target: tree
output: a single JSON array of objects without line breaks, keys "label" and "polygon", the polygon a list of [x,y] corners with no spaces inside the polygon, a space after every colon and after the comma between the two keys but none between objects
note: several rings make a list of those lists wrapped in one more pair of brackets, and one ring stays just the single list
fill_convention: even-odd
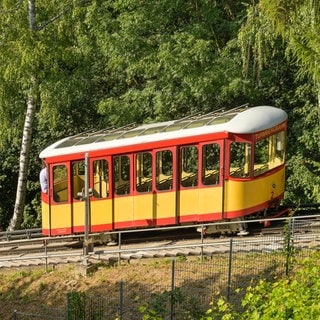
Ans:
[{"label": "tree", "polygon": [[[291,115],[293,122],[292,129],[293,135],[292,144],[294,148],[288,163],[288,167],[290,174],[288,181],[288,189],[289,197],[296,198],[294,202],[316,202],[320,201],[320,191],[319,187],[320,159],[319,155],[320,145],[320,31],[320,6],[318,1],[311,0],[298,1],[270,0],[260,0],[261,11],[273,26],[276,33],[280,35],[286,44],[286,50],[287,56],[293,58],[298,68],[298,77],[306,83],[313,83],[313,97],[310,93],[308,84],[301,85],[302,90],[297,90],[297,98],[295,107]],[[301,101],[301,95],[303,89],[307,94],[303,93],[307,100]]]},{"label": "tree", "polygon": [[[35,104],[34,95],[36,82],[32,75],[29,74],[29,87],[26,92],[27,102],[27,109],[24,128],[21,150],[20,157],[20,166],[15,207],[9,229],[13,229],[21,224],[22,213],[24,205],[26,190],[27,176],[27,172],[29,157],[29,153],[31,141],[32,125],[35,109]],[[8,21],[7,17],[11,15],[15,16],[17,18],[21,3],[21,2],[15,7],[11,7],[10,3],[3,3],[2,8],[2,12],[5,15],[2,33],[2,40],[3,40],[1,48],[2,52],[2,57],[10,57],[12,52],[17,48],[12,41],[12,37],[5,28],[7,25]],[[17,71],[17,66],[16,62],[20,59],[15,54],[12,60],[7,59],[4,69],[4,80],[8,83],[13,82],[10,67]],[[31,18],[34,16],[34,3],[30,0],[28,3],[28,10]],[[35,31],[34,21],[30,19],[30,28],[32,32]],[[28,34],[24,33],[23,37],[27,37],[30,41]]]},{"label": "tree", "polygon": [[[236,1],[224,1],[220,2],[204,1],[199,2],[187,1],[170,1],[156,0],[144,2],[134,0],[129,2],[125,1],[100,2],[91,7],[96,13],[93,31],[106,64],[104,74],[111,79],[108,93],[99,102],[99,111],[117,125],[133,122],[146,122],[169,119],[201,111],[210,111],[223,105],[227,94],[229,100],[226,107],[242,102],[235,99],[235,82],[229,81],[239,70],[238,61],[224,51],[225,44],[236,34],[239,23],[238,17],[243,11],[243,4]],[[234,96],[230,98],[233,92]]]},{"label": "tree", "polygon": [[[61,5],[59,1],[51,1],[43,2],[36,7],[35,0],[28,0],[26,12],[23,1],[19,1],[17,4],[11,1],[5,1],[0,7],[3,14],[1,18],[1,36],[0,59],[5,59],[2,68],[3,81],[0,92],[1,98],[1,111],[5,117],[1,120],[4,133],[12,132],[10,118],[16,113],[21,125],[21,114],[25,114],[25,119],[23,127],[23,135],[20,154],[19,175],[17,186],[16,200],[13,215],[8,229],[13,230],[19,228],[23,219],[23,214],[25,207],[26,190],[29,170],[30,148],[32,142],[33,122],[45,122],[48,128],[53,123],[57,124],[62,116],[61,109],[69,115],[63,118],[64,123],[58,125],[66,127],[70,114],[80,112],[80,107],[77,111],[68,112],[74,105],[76,98],[83,97],[87,94],[85,90],[79,94],[86,86],[86,82],[75,77],[70,82],[70,71],[82,58],[78,48],[74,51],[70,50],[74,45],[74,37],[69,37],[72,33],[72,14],[75,9],[86,3],[81,1],[77,2],[70,1]],[[36,117],[36,112],[46,114],[47,118]],[[60,104],[53,103],[57,96],[61,97]],[[66,15],[69,19],[67,24],[63,19]],[[8,96],[13,105],[9,104],[6,100]],[[84,120],[84,125],[80,125],[80,129],[88,124]],[[25,105],[27,105],[26,113],[22,112]],[[53,96],[54,90],[58,95]],[[65,31],[63,25],[68,26]],[[71,88],[68,93],[66,87]],[[61,90],[57,93],[60,84]],[[89,114],[88,110],[83,114]],[[55,135],[51,138],[56,139]],[[74,122],[78,122],[75,118]]]}]

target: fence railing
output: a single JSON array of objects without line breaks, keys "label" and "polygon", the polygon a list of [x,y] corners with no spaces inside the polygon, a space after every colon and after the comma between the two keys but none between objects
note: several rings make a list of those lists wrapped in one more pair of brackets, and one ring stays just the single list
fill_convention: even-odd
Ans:
[{"label": "fence railing", "polygon": [[282,276],[290,273],[292,268],[296,266],[300,258],[309,256],[312,252],[320,248],[320,230],[316,222],[311,224],[309,220],[300,220],[297,224],[293,219],[287,225],[281,235],[253,240],[246,238],[231,238],[225,241],[228,245],[228,250],[218,251],[209,257],[202,259],[189,259],[183,256],[172,259],[171,268],[171,274],[161,283],[157,283],[151,286],[143,283],[136,283],[121,281],[114,287],[112,296],[92,296],[88,293],[82,292],[69,292],[66,296],[66,304],[60,311],[48,309],[44,312],[40,310],[38,314],[29,314],[14,310],[13,317],[16,320],[43,319],[58,320],[100,320],[104,319],[125,320],[141,319],[146,315],[157,314],[160,319],[180,320],[191,319],[200,319],[209,308],[211,300],[223,297],[238,308],[248,286],[256,284],[260,279],[272,279],[276,276]]},{"label": "fence railing", "polygon": [[[20,255],[12,253],[10,256],[0,257],[0,268],[4,266],[10,266],[10,262],[18,262],[24,260],[41,260],[47,267],[50,263],[57,264],[54,260],[58,260],[62,264],[61,259],[65,258],[67,260],[72,258],[73,262],[80,261],[86,261],[88,251],[68,252],[51,253],[48,249],[48,244],[52,241],[57,241],[57,237],[54,238],[47,238],[47,241],[42,241],[40,251],[36,254]],[[174,233],[178,230],[188,228],[194,229],[197,228],[202,229],[204,226],[197,224],[198,225],[179,226],[175,226],[159,228],[155,228],[132,230],[125,230],[109,233],[118,236],[118,247],[111,249],[112,247],[103,251],[99,250],[88,253],[93,257],[98,258],[103,254],[105,255],[110,254],[117,255],[111,258],[114,260],[128,259],[127,254],[129,253],[133,254],[140,251],[140,249],[132,246],[130,249],[126,249],[122,239],[130,234],[147,233],[152,234],[160,230]],[[307,228],[309,228],[311,232],[318,232],[320,226],[313,222],[320,216],[310,216],[305,218],[297,217],[293,217],[288,219],[287,225],[294,234],[302,232]],[[188,246],[191,248],[201,248],[201,250],[212,245],[206,241],[204,243],[204,238],[199,232],[199,237],[198,242]],[[278,219],[266,220],[255,220],[245,223],[263,223],[263,221],[268,222],[279,222],[288,218],[276,218]],[[144,248],[144,251],[154,251],[162,249],[160,248],[151,247],[149,248]],[[178,245],[164,247],[166,250],[179,248]],[[212,223],[207,225],[220,225],[221,223]],[[24,245],[28,244],[28,240],[23,240]],[[19,247],[19,243],[15,242],[15,246]],[[64,237],[58,237],[60,242]],[[70,240],[70,236],[65,237],[65,238]],[[187,248],[187,244],[182,246]],[[232,224],[237,222],[228,222]],[[90,236],[94,237],[95,233]]]}]

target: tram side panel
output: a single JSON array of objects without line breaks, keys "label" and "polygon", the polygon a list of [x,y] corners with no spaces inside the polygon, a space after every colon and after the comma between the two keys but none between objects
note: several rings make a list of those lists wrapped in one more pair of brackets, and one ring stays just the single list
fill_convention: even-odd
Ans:
[{"label": "tram side panel", "polygon": [[228,219],[232,219],[255,213],[261,212],[273,205],[280,202],[284,194],[284,168],[282,167],[272,172],[252,180],[239,180],[229,179],[225,185],[225,211],[224,218]]},{"label": "tram side panel", "polygon": [[133,198],[134,215],[133,216],[133,225],[136,227],[140,227],[144,226],[147,227],[151,227],[155,225],[156,217],[156,206],[154,205],[156,201],[156,195],[152,191],[148,191],[140,194],[136,194]]},{"label": "tram side panel", "polygon": [[91,206],[90,215],[90,231],[94,233],[100,232],[111,231],[112,231],[114,227],[113,220],[112,208],[113,206],[113,200],[111,199],[97,199],[93,198],[90,202],[90,208]]},{"label": "tram side panel", "polygon": [[47,193],[41,192],[41,198],[42,212],[41,216],[42,220],[42,231],[43,235],[50,236],[51,236],[51,230],[50,215],[50,211],[49,198]]},{"label": "tram side panel", "polygon": [[222,219],[222,207],[223,203],[222,198],[223,193],[222,190],[222,185],[218,186],[213,186],[199,189],[199,211],[198,218],[197,222],[207,222],[218,221]]},{"label": "tram side panel", "polygon": [[178,204],[179,220],[180,223],[193,222],[195,222],[199,220],[199,213],[200,215],[199,207],[199,203],[200,197],[199,190],[198,186],[189,189],[185,189],[179,190],[177,200]]}]

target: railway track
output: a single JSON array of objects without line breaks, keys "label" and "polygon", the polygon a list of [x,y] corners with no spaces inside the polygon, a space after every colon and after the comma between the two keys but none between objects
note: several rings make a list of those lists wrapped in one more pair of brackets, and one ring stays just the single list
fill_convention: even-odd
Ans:
[{"label": "railway track", "polygon": [[[285,237],[279,236],[251,236],[243,238],[229,237],[222,239],[217,239],[211,238],[200,241],[195,239],[171,241],[166,241],[124,245],[115,247],[101,246],[89,253],[88,259],[92,262],[100,262],[113,263],[123,261],[129,261],[138,259],[171,258],[181,256],[191,256],[212,257],[218,254],[229,254],[232,247],[233,254],[239,253],[269,253],[284,250],[285,244]],[[80,263],[84,261],[84,257],[82,249],[68,249],[68,251],[64,250],[60,250],[43,253],[28,252],[2,257],[0,255],[0,268],[47,265],[54,265],[70,263]],[[320,249],[320,232],[310,232],[300,233],[293,237],[295,248]]]},{"label": "railway track", "polygon": [[[165,229],[134,230],[119,232],[117,245],[113,247],[102,244],[97,246],[88,254],[91,260],[115,261],[148,258],[199,255],[211,256],[216,253],[224,253],[229,251],[230,241],[244,244],[250,250],[265,250],[283,247],[283,241],[284,223],[288,223],[286,218],[273,219],[270,227],[264,228],[265,222],[270,220],[262,220],[250,221],[249,235],[244,237],[224,236],[204,236],[195,231],[197,226],[172,227]],[[73,236],[48,238],[42,236],[39,229],[32,229],[9,233],[5,232],[0,232],[0,268],[5,267],[48,264],[75,263],[83,261],[85,251],[78,235],[76,240]],[[293,232],[304,236],[303,243],[313,242],[317,247],[317,238],[320,233],[320,218],[319,214],[320,204],[314,204],[292,209],[294,216],[290,221]],[[254,249],[250,249],[249,242],[263,243],[263,245],[256,245]]]}]

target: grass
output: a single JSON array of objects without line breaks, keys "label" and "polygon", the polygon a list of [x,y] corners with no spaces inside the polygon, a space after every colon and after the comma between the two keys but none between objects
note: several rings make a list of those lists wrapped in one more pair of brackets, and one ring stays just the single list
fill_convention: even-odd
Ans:
[{"label": "grass", "polygon": [[[160,261],[142,261],[138,263],[127,263],[115,266],[99,265],[97,271],[89,275],[85,276],[79,275],[76,271],[75,266],[69,265],[58,266],[50,269],[46,272],[44,267],[40,267],[27,269],[0,269],[0,320],[12,320],[14,309],[20,312],[33,313],[38,313],[40,308],[61,308],[67,305],[67,293],[74,291],[85,292],[91,295],[109,297],[115,295],[114,289],[121,281],[139,284],[141,283],[153,285],[157,283],[165,284],[168,274],[171,275],[171,263],[166,260]],[[170,280],[167,284],[170,285]]]},{"label": "grass", "polygon": [[[83,276],[77,272],[77,266],[71,265],[57,266],[46,271],[44,266],[30,269],[0,269],[0,320],[12,319],[14,310],[21,312],[38,314],[42,310],[46,308],[65,308],[67,304],[67,294],[71,292],[84,292],[92,296],[99,296],[108,299],[108,303],[114,304],[114,309],[117,309],[120,282],[124,282],[128,300],[135,303],[134,307],[136,310],[152,296],[157,308],[162,304],[163,292],[170,291],[172,283],[172,258],[162,259],[131,260],[131,263],[126,262],[116,265],[97,264],[97,270],[89,275]],[[204,263],[200,263],[199,257],[188,257],[182,256],[176,258],[175,279],[174,286],[183,292],[194,292],[188,295],[188,301],[195,311],[198,307],[209,308],[211,299],[220,295],[226,295],[226,288],[228,281],[228,254],[222,254],[205,259]],[[232,282],[234,293],[239,288],[244,288],[261,278],[273,278],[278,274],[283,273],[283,257],[282,253],[266,254],[259,254],[245,253],[234,256],[232,267]],[[234,299],[241,301],[244,291],[233,295]]]}]

